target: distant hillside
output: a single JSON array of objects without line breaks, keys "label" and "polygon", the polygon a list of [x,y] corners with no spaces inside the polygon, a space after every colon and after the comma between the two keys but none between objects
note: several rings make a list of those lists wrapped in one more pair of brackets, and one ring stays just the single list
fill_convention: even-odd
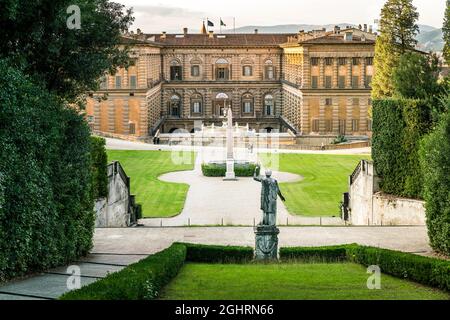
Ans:
[{"label": "distant hillside", "polygon": [[[336,24],[318,25],[308,24],[288,24],[286,25],[262,26],[247,26],[236,28],[236,33],[253,33],[256,28],[259,33],[296,33],[300,30],[310,31],[325,28],[331,31]],[[444,45],[443,41],[442,30],[428,25],[419,25],[420,32],[417,38],[419,43],[418,47],[422,50],[429,51],[442,51]],[[339,23],[337,25],[344,29],[347,26],[356,26],[350,23]],[[234,30],[228,29],[222,31],[225,33],[232,33]]]}]

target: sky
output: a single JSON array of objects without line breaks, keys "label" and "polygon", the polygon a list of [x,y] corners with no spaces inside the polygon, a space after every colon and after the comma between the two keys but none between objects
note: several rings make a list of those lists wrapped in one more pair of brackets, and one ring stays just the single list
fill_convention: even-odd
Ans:
[{"label": "sky", "polygon": [[[113,0],[134,9],[135,22],[132,28],[134,30],[138,28],[147,33],[174,32],[181,32],[183,27],[188,27],[191,31],[199,32],[203,20],[207,17],[218,26],[220,16],[228,26],[232,28],[234,16],[236,27],[252,25],[265,26],[284,24],[335,24],[339,23],[360,24],[373,24],[374,19],[379,18],[381,8],[386,0],[239,0]],[[444,13],[446,0],[412,0],[419,12],[419,23],[441,28]]]}]

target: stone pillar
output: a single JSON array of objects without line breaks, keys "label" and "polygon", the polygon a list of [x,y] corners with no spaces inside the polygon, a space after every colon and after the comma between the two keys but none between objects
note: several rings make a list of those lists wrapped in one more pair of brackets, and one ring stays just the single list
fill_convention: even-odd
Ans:
[{"label": "stone pillar", "polygon": [[360,98],[360,132],[366,132],[367,134],[368,130],[367,126],[368,124],[368,99],[364,99]]},{"label": "stone pillar", "polygon": [[309,134],[311,130],[310,126],[309,115],[310,108],[309,107],[309,100],[304,98],[301,98],[301,106],[302,104],[301,113],[301,129],[300,129],[302,134]]},{"label": "stone pillar", "polygon": [[115,107],[114,100],[109,100],[108,103],[108,131],[112,133],[116,132],[115,131]]},{"label": "stone pillar", "polygon": [[128,70],[125,68],[123,72],[123,87],[126,89],[130,88],[129,87]]},{"label": "stone pillar", "polygon": [[325,131],[325,98],[320,98],[319,113],[319,131],[320,133],[324,133]]},{"label": "stone pillar", "polygon": [[148,136],[149,127],[148,126],[148,110],[147,103],[145,98],[144,98],[140,101],[139,110],[139,136],[144,137],[144,136]]},{"label": "stone pillar", "polygon": [[365,88],[366,68],[366,59],[364,58],[360,58],[360,80],[359,87],[361,88]]},{"label": "stone pillar", "polygon": [[324,58],[319,58],[319,77],[318,82],[319,80],[318,88],[322,88],[322,90],[325,86],[324,79],[325,79],[325,75]]},{"label": "stone pillar", "polygon": [[101,114],[100,107],[100,103],[96,98],[92,101],[94,101],[94,131],[100,131],[101,125]]},{"label": "stone pillar", "polygon": [[212,117],[213,112],[212,99],[212,93],[210,89],[206,89],[208,90],[205,93],[204,101],[205,105],[204,108],[204,114],[206,118],[208,118]]},{"label": "stone pillar", "polygon": [[351,89],[352,87],[352,58],[347,58],[347,68],[346,83],[346,87],[347,89]]},{"label": "stone pillar", "polygon": [[332,114],[332,127],[334,135],[339,133],[339,99],[338,97],[334,97],[333,99]]},{"label": "stone pillar", "polygon": [[302,69],[303,73],[302,77],[303,81],[302,84],[302,88],[310,88],[311,84],[311,71],[310,58],[306,48],[305,50],[304,48],[303,61],[303,67]]},{"label": "stone pillar", "polygon": [[129,133],[129,99],[124,99],[123,104],[123,117],[122,121],[123,133],[126,135],[130,134]]},{"label": "stone pillar", "polygon": [[278,235],[280,231],[276,226],[271,226],[259,225],[254,228],[255,236],[255,260],[259,261],[263,261],[278,260]]},{"label": "stone pillar", "polygon": [[353,97],[349,97],[348,99],[347,97],[346,114],[346,134],[348,135],[353,133],[352,128],[353,110]]},{"label": "stone pillar", "polygon": [[338,72],[339,68],[338,63],[338,58],[334,58],[333,61],[333,73],[332,84],[332,88],[336,89],[337,87],[338,89],[338,82],[339,76]]}]

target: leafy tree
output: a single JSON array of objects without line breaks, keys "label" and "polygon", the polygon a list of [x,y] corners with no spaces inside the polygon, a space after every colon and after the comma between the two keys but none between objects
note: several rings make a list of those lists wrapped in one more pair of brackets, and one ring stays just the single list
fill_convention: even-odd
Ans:
[{"label": "leafy tree", "polygon": [[444,20],[443,31],[443,35],[444,41],[445,43],[443,52],[444,56],[445,59],[448,64],[450,64],[450,0],[446,0],[446,8]]},{"label": "leafy tree", "polygon": [[436,99],[441,92],[441,87],[438,83],[440,67],[438,57],[435,55],[425,55],[413,52],[408,52],[400,57],[398,64],[393,70],[392,81],[394,96],[400,98],[421,99],[425,100],[430,99]]},{"label": "leafy tree", "polygon": [[[32,1],[12,0],[1,0],[0,21],[1,38],[0,45],[0,58],[9,58],[12,63],[22,66],[25,73],[32,75],[38,80],[42,82],[46,88],[70,102],[76,101],[80,94],[98,88],[98,79],[106,72],[114,73],[117,67],[128,65],[128,58],[127,49],[118,47],[121,34],[126,31],[133,21],[131,10],[125,10],[123,5],[105,0],[36,0]],[[69,29],[66,22],[73,12],[66,13],[70,5],[79,5],[81,15],[80,20],[81,24],[80,29]]]},{"label": "leafy tree", "polygon": [[393,97],[392,73],[393,69],[397,66],[400,56],[415,47],[417,43],[415,37],[418,33],[419,29],[416,23],[419,15],[411,0],[388,0],[382,9],[381,13],[380,28],[380,34],[376,39],[374,66],[376,70],[372,83],[372,98]]}]

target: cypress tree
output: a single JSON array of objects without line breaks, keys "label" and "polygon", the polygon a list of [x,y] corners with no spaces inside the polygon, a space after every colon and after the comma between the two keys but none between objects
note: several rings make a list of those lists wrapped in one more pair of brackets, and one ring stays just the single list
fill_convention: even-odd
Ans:
[{"label": "cypress tree", "polygon": [[444,20],[443,31],[443,36],[445,45],[444,46],[444,52],[443,50],[444,57],[448,65],[450,62],[450,0],[446,0],[446,8]]},{"label": "cypress tree", "polygon": [[415,47],[417,43],[416,36],[419,30],[416,23],[418,19],[419,15],[411,0],[388,0],[385,4],[381,11],[380,28],[380,34],[376,39],[374,66],[376,71],[372,83],[372,97],[375,98],[389,97],[393,95],[392,74],[393,69],[397,66],[401,55]]}]

